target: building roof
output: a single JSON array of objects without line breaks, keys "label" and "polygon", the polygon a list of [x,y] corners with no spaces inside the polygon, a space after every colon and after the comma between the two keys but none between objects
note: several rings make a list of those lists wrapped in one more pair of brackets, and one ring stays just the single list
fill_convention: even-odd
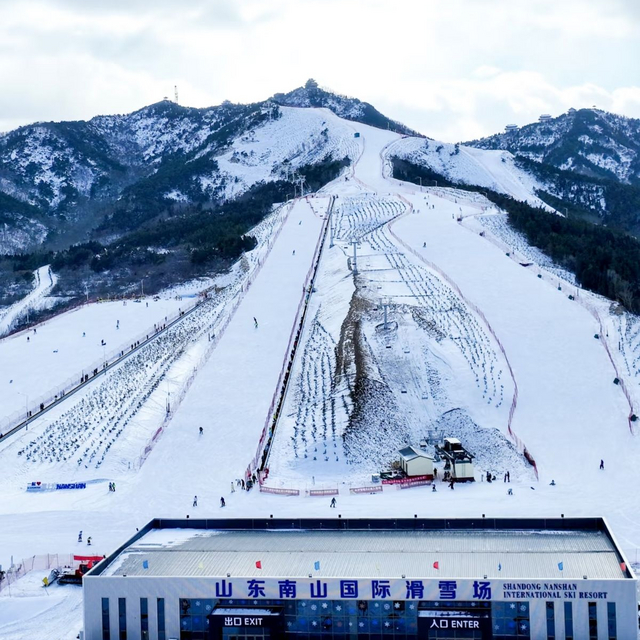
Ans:
[{"label": "building roof", "polygon": [[[265,577],[304,578],[315,562],[321,562],[323,578],[393,578],[402,575],[424,578],[470,578],[483,575],[499,578],[547,579],[559,576],[558,562],[563,564],[562,579],[622,579],[633,575],[620,567],[622,558],[602,519],[590,519],[591,526],[570,527],[570,521],[500,520],[417,520],[383,521],[379,526],[372,520],[335,520],[327,527],[327,521],[268,521],[259,529],[253,521],[230,521],[220,526],[224,521],[184,521],[173,522],[186,527],[193,523],[195,528],[156,527],[152,524],[87,575],[163,577]],[[259,559],[263,569],[255,568]],[[240,522],[250,523],[242,529]]]},{"label": "building roof", "polygon": [[427,458],[433,461],[433,457],[429,455],[424,451],[412,445],[399,450],[400,456],[407,461],[415,459],[419,457],[422,458]]}]

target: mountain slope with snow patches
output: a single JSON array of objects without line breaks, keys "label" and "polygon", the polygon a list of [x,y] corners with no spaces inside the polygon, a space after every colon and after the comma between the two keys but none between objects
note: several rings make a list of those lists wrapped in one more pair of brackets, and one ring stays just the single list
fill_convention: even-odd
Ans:
[{"label": "mountain slope with snow patches", "polygon": [[[149,207],[153,202],[160,211],[176,203],[220,203],[241,194],[258,181],[271,181],[291,174],[303,164],[312,164],[329,156],[339,159],[349,155],[347,139],[343,132],[321,124],[325,119],[314,110],[293,109],[272,104],[238,105],[225,104],[208,109],[188,109],[166,101],[125,116],[99,116],[87,122],[45,123],[28,126],[0,136],[0,194],[7,194],[0,202],[0,222],[6,223],[0,242],[14,247],[29,215],[34,216],[50,231],[55,229],[58,245],[64,241],[65,234],[77,241],[79,228],[84,233],[98,226],[116,207]],[[45,240],[45,234],[34,234],[32,247]],[[30,211],[17,211],[22,206]]]},{"label": "mountain slope with snow patches", "polygon": [[546,121],[530,124],[515,130],[467,143],[479,148],[508,150],[514,154],[590,177],[612,178],[624,183],[637,183],[640,178],[640,121],[593,108],[570,112]]}]

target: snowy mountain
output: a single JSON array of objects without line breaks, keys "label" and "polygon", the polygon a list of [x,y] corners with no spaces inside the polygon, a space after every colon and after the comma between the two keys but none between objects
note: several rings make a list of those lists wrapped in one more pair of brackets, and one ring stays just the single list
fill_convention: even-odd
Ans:
[{"label": "snowy mountain", "polygon": [[546,163],[562,170],[568,170],[592,178],[615,179],[621,182],[631,184],[640,182],[640,120],[625,117],[596,109],[582,109],[577,111],[573,110],[556,118],[546,120],[468,143],[469,145],[484,149],[503,149],[541,163]]},{"label": "snowy mountain", "polygon": [[[227,103],[204,109],[187,108],[166,100],[127,115],[99,116],[88,121],[37,123],[0,135],[0,223],[7,224],[1,246],[6,251],[25,248],[28,244],[24,234],[31,235],[31,246],[41,244],[51,231],[77,242],[112,214],[114,208],[159,210],[174,203],[219,203],[242,194],[256,182],[274,180],[305,164],[313,164],[329,156],[338,158],[338,138],[352,137],[353,131],[338,134],[320,120],[291,114],[285,107],[324,107],[347,119],[408,133],[409,129],[388,119],[368,104],[321,90],[310,80],[306,86],[286,94],[277,94],[273,101],[242,105]],[[130,227],[135,227],[150,216],[126,216]]]},{"label": "snowy mountain", "polygon": [[[167,160],[179,158],[182,164],[186,164],[198,149],[200,156],[213,154],[237,135],[266,118],[270,109],[262,105],[224,105],[207,109],[190,109],[165,101],[124,116],[101,116],[85,122],[40,123],[23,127],[0,136],[0,188],[5,194],[34,207],[32,213],[48,219],[51,227],[57,229],[64,227],[63,222],[78,222],[96,210],[96,206],[115,203],[126,188],[164,169]],[[2,206],[4,214],[14,213],[11,208]]]},{"label": "snowy mountain", "polygon": [[569,110],[569,112],[554,119],[551,118],[466,144],[480,149],[509,151],[515,158],[515,162],[524,171],[532,176],[538,184],[538,195],[551,206],[570,215],[610,226],[637,236],[640,232],[640,120],[628,118],[596,109]]},{"label": "snowy mountain", "polygon": [[303,108],[316,107],[329,109],[339,117],[383,129],[388,129],[402,134],[422,137],[422,135],[410,129],[404,125],[388,118],[375,109],[371,104],[349,97],[341,95],[319,87],[316,81],[310,78],[304,85],[286,94],[276,93],[272,98],[273,102],[285,106]]}]

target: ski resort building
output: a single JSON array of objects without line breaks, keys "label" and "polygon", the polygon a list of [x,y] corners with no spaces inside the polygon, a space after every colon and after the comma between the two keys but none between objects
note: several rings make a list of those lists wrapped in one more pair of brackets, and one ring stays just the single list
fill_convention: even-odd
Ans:
[{"label": "ski resort building", "polygon": [[434,471],[433,464],[433,457],[429,456],[426,452],[417,447],[409,446],[399,450],[400,465],[402,470],[408,477],[421,476],[426,476],[432,479]]},{"label": "ski resort building", "polygon": [[413,639],[545,639],[602,640],[635,638],[637,633],[636,581],[606,523],[602,518],[508,519],[343,519],[339,516],[333,519],[201,520],[154,520],[83,577],[85,640],[200,640],[252,638]]}]

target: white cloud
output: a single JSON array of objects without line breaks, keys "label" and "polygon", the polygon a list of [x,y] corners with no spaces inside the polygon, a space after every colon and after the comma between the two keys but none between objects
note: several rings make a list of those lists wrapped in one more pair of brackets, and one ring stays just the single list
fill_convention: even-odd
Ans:
[{"label": "white cloud", "polygon": [[0,74],[10,91],[0,95],[0,129],[35,120],[88,118],[95,114],[133,110],[172,93],[173,85],[178,84],[182,103],[204,107],[228,99],[238,102],[261,100],[278,91],[288,91],[312,77],[338,91],[367,100],[388,115],[432,135],[454,140],[494,132],[509,122],[522,123],[536,118],[542,110],[557,113],[569,107],[597,105],[637,116],[640,82],[635,61],[640,58],[639,35],[640,12],[631,0],[408,0],[211,0],[194,0],[186,5],[173,0],[95,0],[42,0],[34,2],[0,0]]}]

